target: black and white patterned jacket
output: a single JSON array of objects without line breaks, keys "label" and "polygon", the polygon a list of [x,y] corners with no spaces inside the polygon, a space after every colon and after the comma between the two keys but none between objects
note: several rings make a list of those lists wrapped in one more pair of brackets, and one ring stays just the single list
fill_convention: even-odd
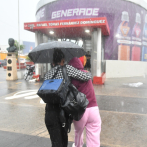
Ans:
[{"label": "black and white patterned jacket", "polygon": [[[83,72],[77,69],[72,66],[68,65],[66,65],[67,71],[68,76],[78,80],[85,81],[89,81],[87,80],[91,79],[91,73],[89,72]],[[51,79],[54,75],[55,74],[57,69],[60,65],[57,66],[48,71],[45,76],[44,80]],[[57,74],[54,79],[63,79],[63,76],[61,68],[59,68],[59,70]]]}]

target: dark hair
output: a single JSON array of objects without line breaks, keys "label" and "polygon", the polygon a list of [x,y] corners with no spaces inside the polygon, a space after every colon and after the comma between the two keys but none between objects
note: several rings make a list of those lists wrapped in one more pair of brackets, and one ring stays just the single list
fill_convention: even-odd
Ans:
[{"label": "dark hair", "polygon": [[65,58],[64,53],[59,49],[55,49],[53,55],[53,63],[56,65],[61,62],[61,60]]}]

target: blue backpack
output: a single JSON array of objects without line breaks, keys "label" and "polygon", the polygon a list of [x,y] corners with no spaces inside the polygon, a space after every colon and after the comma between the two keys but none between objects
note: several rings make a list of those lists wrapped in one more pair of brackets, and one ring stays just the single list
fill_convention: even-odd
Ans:
[{"label": "blue backpack", "polygon": [[70,84],[66,82],[66,84],[64,79],[54,79],[58,72],[60,68],[61,68],[63,67],[58,67],[56,71],[56,72],[52,78],[53,79],[45,80],[40,88],[37,93],[38,96],[41,97],[44,102],[47,103],[60,104],[58,103],[63,104],[65,103],[63,102],[65,102],[68,90],[68,85]]}]

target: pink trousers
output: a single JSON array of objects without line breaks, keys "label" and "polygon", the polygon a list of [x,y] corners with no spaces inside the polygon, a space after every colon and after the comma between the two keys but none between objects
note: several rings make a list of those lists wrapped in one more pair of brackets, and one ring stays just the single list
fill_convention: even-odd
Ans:
[{"label": "pink trousers", "polygon": [[100,140],[101,124],[101,118],[99,112],[99,108],[97,107],[89,107],[91,108],[87,108],[83,116],[80,121],[73,121],[75,129],[75,147],[83,147],[84,142],[83,141],[83,133],[85,127],[86,129],[86,141],[87,147],[100,147]]}]

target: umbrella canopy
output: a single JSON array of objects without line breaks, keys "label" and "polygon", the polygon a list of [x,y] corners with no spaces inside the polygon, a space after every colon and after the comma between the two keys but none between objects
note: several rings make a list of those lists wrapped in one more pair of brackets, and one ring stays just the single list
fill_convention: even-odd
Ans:
[{"label": "umbrella canopy", "polygon": [[60,50],[64,53],[65,57],[65,60],[68,61],[72,59],[74,57],[80,57],[86,54],[86,53],[83,49],[83,48],[74,43],[65,41],[50,41],[52,42],[44,43],[43,43],[39,45],[30,52],[29,55],[28,55],[31,60],[35,63],[52,63],[53,61],[53,55],[54,49],[62,49]]}]

